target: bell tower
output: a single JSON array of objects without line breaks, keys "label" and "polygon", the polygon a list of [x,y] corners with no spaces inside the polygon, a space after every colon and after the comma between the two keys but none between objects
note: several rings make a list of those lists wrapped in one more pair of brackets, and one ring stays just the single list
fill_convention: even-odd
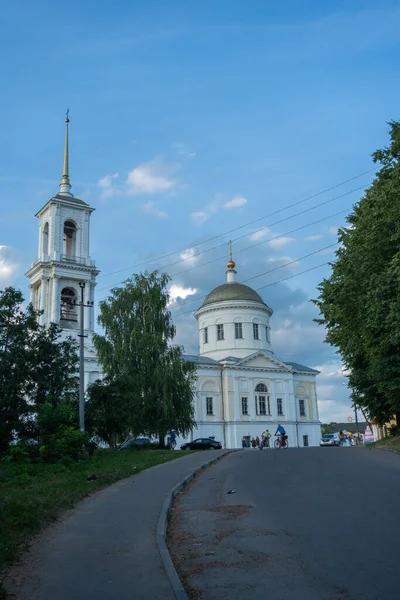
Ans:
[{"label": "bell tower", "polygon": [[59,192],[44,205],[36,215],[39,221],[38,257],[26,274],[30,281],[30,300],[35,309],[43,311],[39,322],[47,327],[53,322],[61,328],[65,337],[71,335],[79,341],[79,303],[81,299],[81,286],[84,290],[84,301],[85,305],[84,312],[85,348],[85,383],[90,383],[99,377],[99,370],[92,341],[94,326],[94,293],[98,271],[89,253],[90,228],[90,218],[94,209],[81,199],[77,198],[72,194],[69,173],[69,116],[67,111],[65,122],[65,136],[63,169]]}]

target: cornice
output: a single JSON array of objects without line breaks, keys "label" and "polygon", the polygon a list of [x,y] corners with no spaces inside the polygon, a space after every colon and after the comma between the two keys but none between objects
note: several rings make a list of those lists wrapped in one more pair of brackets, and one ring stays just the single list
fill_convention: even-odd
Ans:
[{"label": "cornice", "polygon": [[[227,302],[222,305],[222,303],[215,303],[201,307],[195,311],[195,318],[198,319],[198,316],[201,316],[207,313],[222,311],[228,309],[238,309],[255,310],[265,312],[270,316],[272,315],[271,309],[268,307],[255,302],[251,303],[242,304],[227,303],[229,301],[222,301]],[[241,300],[236,302],[242,302]]]}]

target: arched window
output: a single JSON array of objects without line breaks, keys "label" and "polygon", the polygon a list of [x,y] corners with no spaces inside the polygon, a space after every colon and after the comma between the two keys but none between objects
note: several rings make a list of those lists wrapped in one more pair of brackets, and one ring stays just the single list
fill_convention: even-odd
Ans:
[{"label": "arched window", "polygon": [[268,391],[268,389],[266,385],[262,383],[260,383],[256,386],[255,390],[256,392],[260,392],[267,393]]},{"label": "arched window", "polygon": [[255,402],[256,414],[262,416],[271,416],[270,396],[266,394],[268,393],[268,389],[266,385],[260,382],[255,388],[256,395],[255,396]]},{"label": "arched window", "polygon": [[78,319],[77,314],[78,316],[76,303],[77,299],[76,294],[74,290],[70,288],[63,288],[61,295],[60,318],[61,320],[66,321],[73,322],[77,323]]},{"label": "arched window", "polygon": [[76,251],[76,245],[77,229],[75,224],[72,220],[67,220],[64,224],[63,252],[64,256],[71,258],[75,257]]},{"label": "arched window", "polygon": [[43,229],[42,246],[42,253],[47,256],[49,249],[49,226],[48,222],[46,222]]}]

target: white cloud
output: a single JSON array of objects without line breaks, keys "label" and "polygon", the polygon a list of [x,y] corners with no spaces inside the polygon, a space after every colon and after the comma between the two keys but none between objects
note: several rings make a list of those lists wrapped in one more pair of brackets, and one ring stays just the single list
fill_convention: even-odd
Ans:
[{"label": "white cloud", "polygon": [[197,260],[197,255],[196,257],[197,252],[195,248],[191,247],[182,251],[179,256],[181,260],[186,261],[187,261],[191,264],[193,264],[198,261]]},{"label": "white cloud", "polygon": [[311,235],[306,237],[305,239],[311,241],[322,239],[324,236],[322,234],[319,234],[315,235]]},{"label": "white cloud", "polygon": [[129,172],[126,182],[127,186],[127,192],[129,195],[148,194],[155,194],[165,192],[171,189],[177,185],[177,181],[173,177],[179,169],[179,164],[166,163],[160,158],[149,162],[141,164]]},{"label": "white cloud", "polygon": [[250,240],[253,241],[258,241],[262,239],[272,232],[271,231],[268,227],[263,227],[256,231],[252,234],[250,236]]},{"label": "white cloud", "polygon": [[152,202],[149,202],[144,205],[143,204],[142,210],[144,213],[152,215],[159,218],[165,218],[167,215],[167,213],[163,211],[158,210],[154,205]]},{"label": "white cloud", "polygon": [[187,146],[183,143],[178,142],[173,144],[172,145],[172,149],[179,155],[188,158],[193,158],[196,156],[196,152],[192,151],[194,150],[189,150]]},{"label": "white cloud", "polygon": [[328,232],[333,235],[337,235],[339,227],[335,226],[333,226],[329,228]]},{"label": "white cloud", "polygon": [[3,288],[7,286],[12,285],[15,281],[18,275],[19,271],[19,264],[17,256],[17,253],[14,248],[10,247],[11,246],[0,245],[0,288]]},{"label": "white cloud", "polygon": [[211,215],[203,211],[199,211],[190,213],[192,219],[196,224],[200,225],[207,221]]},{"label": "white cloud", "polygon": [[120,193],[118,189],[114,183],[116,179],[118,179],[119,175],[120,174],[116,173],[112,175],[107,175],[103,177],[98,181],[98,186],[102,189],[100,196],[101,199],[107,199],[111,198]]},{"label": "white cloud", "polygon": [[186,288],[181,285],[177,284],[173,284],[169,289],[170,303],[168,304],[174,304],[178,298],[185,300],[189,296],[196,294],[197,290],[196,288]]},{"label": "white cloud", "polygon": [[281,236],[276,238],[269,241],[268,244],[270,247],[275,249],[277,248],[281,248],[295,241],[295,239],[294,238]]},{"label": "white cloud", "polygon": [[300,261],[299,261],[288,256],[284,256],[280,257],[274,257],[268,258],[267,262],[270,263],[276,263],[281,264],[279,265],[283,267],[286,266],[289,268],[293,268],[297,267],[301,264]]},{"label": "white cloud", "polygon": [[198,211],[190,213],[191,219],[198,225],[200,225],[207,221],[211,216],[217,212],[219,208],[219,204],[217,200],[207,205],[202,211]]},{"label": "white cloud", "polygon": [[244,206],[248,202],[247,198],[240,196],[235,196],[235,197],[225,203],[223,206],[226,209],[236,208]]}]

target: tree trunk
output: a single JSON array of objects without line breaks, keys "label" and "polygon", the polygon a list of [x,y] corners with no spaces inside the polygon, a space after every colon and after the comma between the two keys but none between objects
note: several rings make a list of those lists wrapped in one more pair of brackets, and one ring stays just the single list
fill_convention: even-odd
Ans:
[{"label": "tree trunk", "polygon": [[166,448],[165,443],[165,435],[163,434],[159,434],[159,447],[160,449],[164,449]]}]

